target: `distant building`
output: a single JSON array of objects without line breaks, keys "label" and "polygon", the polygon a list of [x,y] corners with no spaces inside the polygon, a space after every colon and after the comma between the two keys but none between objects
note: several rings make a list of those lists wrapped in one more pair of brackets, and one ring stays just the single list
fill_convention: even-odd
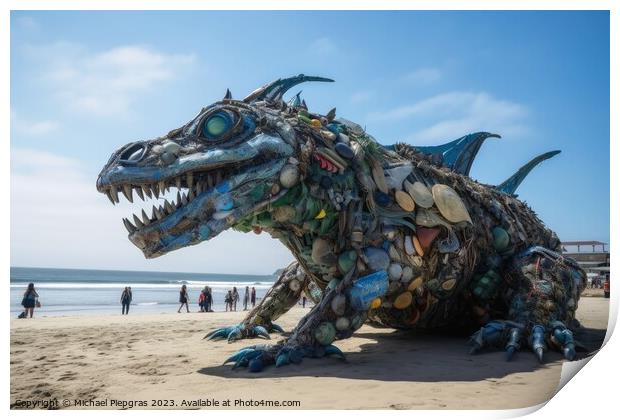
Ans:
[{"label": "distant building", "polygon": [[566,241],[562,243],[563,255],[571,257],[577,261],[581,267],[585,270],[589,277],[603,276],[609,273],[610,269],[610,252],[606,248],[606,243],[598,241]]}]

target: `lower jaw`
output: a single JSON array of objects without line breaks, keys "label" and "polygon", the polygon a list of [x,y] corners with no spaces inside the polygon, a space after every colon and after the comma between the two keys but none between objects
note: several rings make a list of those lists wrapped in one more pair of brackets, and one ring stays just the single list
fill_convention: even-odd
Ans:
[{"label": "lower jaw", "polygon": [[[212,239],[224,231],[232,227],[241,219],[260,210],[289,192],[286,189],[271,197],[255,204],[230,210],[217,219],[212,218],[204,220],[196,218],[190,219],[184,214],[176,215],[177,221],[170,227],[166,228],[166,221],[171,224],[173,220],[163,220],[157,227],[151,227],[149,232],[138,231],[128,236],[130,241],[143,251],[145,257],[151,259],[161,256],[178,249]],[[202,197],[206,204],[211,200],[215,200],[223,194]],[[181,231],[180,225],[187,220],[187,227]],[[178,234],[172,233],[176,230]]]}]

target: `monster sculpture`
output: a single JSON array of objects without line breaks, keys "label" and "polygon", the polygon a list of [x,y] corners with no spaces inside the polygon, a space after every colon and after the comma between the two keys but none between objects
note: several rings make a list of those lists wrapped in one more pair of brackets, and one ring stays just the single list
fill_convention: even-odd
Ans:
[{"label": "monster sculpture", "polygon": [[114,153],[99,175],[96,186],[113,204],[119,202],[119,193],[132,203],[135,197],[161,198],[161,204],[123,221],[131,240],[148,259],[213,238],[228,228],[259,234],[264,231],[283,243],[295,257],[260,303],[239,325],[227,326],[208,333],[207,338],[234,341],[283,331],[273,322],[295,304],[303,292],[317,304],[279,344],[247,346],[226,360],[258,372],[271,363],[279,366],[325,356],[345,357],[332,342],[348,338],[365,323],[401,329],[471,331],[471,353],[486,349],[504,349],[509,360],[521,348],[530,348],[542,363],[547,349],[559,350],[569,361],[577,355],[571,330],[585,275],[574,261],[561,255],[560,241],[514,193],[533,166],[559,152],[551,152],[537,157],[497,187],[478,183],[468,176],[473,161],[485,139],[498,136],[483,132],[468,135],[441,146],[423,147],[400,144],[382,146],[358,124],[336,117],[335,108],[323,115],[310,111],[298,93],[286,103],[282,96],[292,87],[306,81],[332,82],[324,78],[300,75],[271,82],[238,101],[227,91],[223,100],[205,108],[187,124],[153,140],[130,143]]}]

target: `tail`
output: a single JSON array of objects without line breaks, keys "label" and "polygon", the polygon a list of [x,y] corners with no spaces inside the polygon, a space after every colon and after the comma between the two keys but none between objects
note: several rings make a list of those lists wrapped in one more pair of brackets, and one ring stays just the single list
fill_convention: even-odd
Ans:
[{"label": "tail", "polygon": [[525,178],[531,171],[535,167],[542,162],[560,153],[560,150],[555,150],[537,156],[530,161],[502,183],[495,187],[498,190],[508,194],[516,196],[515,192],[516,190]]}]

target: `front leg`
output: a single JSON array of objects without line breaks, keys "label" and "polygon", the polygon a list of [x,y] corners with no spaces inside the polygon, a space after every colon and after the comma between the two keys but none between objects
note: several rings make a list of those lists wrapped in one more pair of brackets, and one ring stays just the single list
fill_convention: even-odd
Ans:
[{"label": "front leg", "polygon": [[352,336],[353,332],[362,326],[367,317],[368,311],[375,300],[382,297],[388,290],[388,276],[386,271],[377,271],[355,279],[355,268],[334,287],[327,289],[323,298],[300,322],[288,339],[276,345],[266,346],[253,346],[242,349],[225,362],[235,362],[235,366],[249,366],[250,371],[260,371],[267,365],[275,363],[276,367],[291,363],[300,363],[305,356],[313,358],[334,355],[344,358],[343,353],[332,344],[335,340],[348,338]]},{"label": "front leg", "polygon": [[220,328],[210,332],[205,338],[212,339],[220,339],[227,338],[229,342],[244,338],[251,338],[258,337],[269,338],[269,332],[284,332],[281,328],[273,322],[297,303],[302,291],[308,286],[309,278],[297,262],[293,262],[285,268],[278,279],[269,290],[262,301],[250,312],[240,324],[232,326]]}]

